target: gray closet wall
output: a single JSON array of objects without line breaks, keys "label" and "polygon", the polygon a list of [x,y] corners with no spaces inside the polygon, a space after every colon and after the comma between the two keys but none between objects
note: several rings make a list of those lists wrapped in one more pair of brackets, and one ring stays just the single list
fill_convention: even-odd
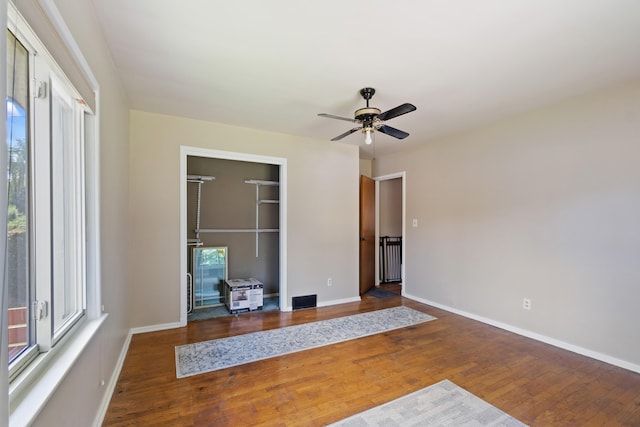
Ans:
[{"label": "gray closet wall", "polygon": [[[216,180],[202,184],[200,219],[200,229],[255,229],[256,221],[256,186],[244,182],[249,179],[271,181],[279,181],[279,166],[266,164],[189,156],[187,160],[187,174],[192,175],[214,176]],[[228,279],[254,277],[264,283],[264,295],[277,294],[279,290],[279,233],[260,233],[259,238],[258,257],[256,257],[256,243],[255,232],[235,232],[231,233],[201,233],[200,237],[204,247],[213,246],[228,246]],[[187,184],[187,238],[195,238],[197,199],[197,184]],[[261,204],[259,210],[259,228],[279,228],[279,204]],[[279,199],[279,187],[260,186],[260,195],[261,199]],[[191,247],[189,247],[189,262],[191,263]]]}]

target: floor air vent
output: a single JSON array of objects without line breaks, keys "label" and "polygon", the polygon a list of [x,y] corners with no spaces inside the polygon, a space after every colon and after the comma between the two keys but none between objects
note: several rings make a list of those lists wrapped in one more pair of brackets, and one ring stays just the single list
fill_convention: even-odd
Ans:
[{"label": "floor air vent", "polygon": [[303,309],[308,308],[313,308],[317,306],[317,295],[308,295],[305,296],[292,297],[292,302],[293,310]]}]

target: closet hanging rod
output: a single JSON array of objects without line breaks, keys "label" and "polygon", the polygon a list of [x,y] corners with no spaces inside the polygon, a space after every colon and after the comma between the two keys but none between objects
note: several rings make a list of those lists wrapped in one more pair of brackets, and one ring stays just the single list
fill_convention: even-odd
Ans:
[{"label": "closet hanging rod", "polygon": [[206,182],[215,180],[215,177],[211,176],[193,175],[187,175],[187,181],[192,182]]},{"label": "closet hanging rod", "polygon": [[279,182],[277,181],[257,180],[251,179],[247,179],[249,180],[245,180],[245,183],[250,184],[260,185],[275,186],[279,186]]},{"label": "closet hanging rod", "polygon": [[258,229],[253,228],[249,229],[196,229],[195,231],[198,233],[253,233],[260,232],[258,233],[271,232],[279,232],[279,228],[263,229]]}]

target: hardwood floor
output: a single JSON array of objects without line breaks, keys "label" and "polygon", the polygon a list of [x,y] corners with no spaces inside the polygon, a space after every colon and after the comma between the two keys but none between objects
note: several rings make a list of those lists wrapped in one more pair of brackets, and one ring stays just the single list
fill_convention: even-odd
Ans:
[{"label": "hardwood floor", "polygon": [[[389,401],[442,380],[447,379],[531,426],[590,426],[613,425],[640,426],[640,375],[400,297],[383,300],[365,296],[361,302],[287,313],[273,312],[257,313],[190,323],[186,328],[134,335],[103,426],[231,426],[244,425],[277,426],[318,426],[330,423]],[[435,321],[381,334],[182,379],[176,379],[174,346],[375,310],[402,304],[438,317]]]},{"label": "hardwood floor", "polygon": [[388,283],[384,284],[380,284],[379,287],[381,289],[395,293],[399,295],[401,295],[402,289],[402,284],[400,283]]}]

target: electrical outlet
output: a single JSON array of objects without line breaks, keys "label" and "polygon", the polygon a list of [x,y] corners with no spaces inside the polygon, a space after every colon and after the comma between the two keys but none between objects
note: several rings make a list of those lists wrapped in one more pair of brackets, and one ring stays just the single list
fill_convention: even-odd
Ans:
[{"label": "electrical outlet", "polygon": [[332,286],[333,284],[332,278],[328,278],[327,281],[327,286]]},{"label": "electrical outlet", "polygon": [[523,309],[527,310],[531,310],[531,300],[527,298],[524,298],[523,301]]}]

